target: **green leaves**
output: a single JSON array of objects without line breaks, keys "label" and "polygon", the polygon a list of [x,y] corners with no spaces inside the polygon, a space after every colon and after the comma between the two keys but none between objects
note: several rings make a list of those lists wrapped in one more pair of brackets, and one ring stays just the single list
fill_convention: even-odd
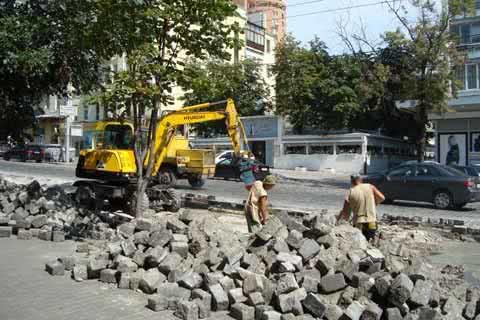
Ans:
[{"label": "green leaves", "polygon": [[287,117],[297,132],[301,133],[311,129],[318,129],[322,130],[352,128],[363,128],[364,122],[358,122],[359,115],[369,110],[374,110],[378,108],[377,97],[382,94],[382,82],[388,72],[385,68],[372,68],[368,61],[367,57],[337,56],[330,56],[324,43],[315,38],[308,47],[303,47],[289,36],[276,50],[276,63],[271,70],[276,77],[276,112]]},{"label": "green leaves", "polygon": [[[196,60],[191,60],[186,64],[182,79],[179,83],[186,92],[184,96],[185,105],[193,105],[199,103],[218,101],[224,100],[228,98],[234,98],[237,104],[237,108],[241,116],[263,115],[270,107],[270,89],[262,75],[263,66],[252,60],[247,59],[237,64],[232,64],[216,60],[211,60],[207,62],[203,62]],[[216,124],[208,123],[208,124],[196,126],[198,133],[204,136],[213,136],[218,134],[225,133],[225,124],[223,122]]]}]

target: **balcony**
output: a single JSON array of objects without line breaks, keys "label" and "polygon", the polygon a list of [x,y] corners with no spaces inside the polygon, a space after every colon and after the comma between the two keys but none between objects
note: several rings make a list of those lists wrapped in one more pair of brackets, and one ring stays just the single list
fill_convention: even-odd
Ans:
[{"label": "balcony", "polygon": [[246,44],[248,48],[251,48],[263,52],[261,53],[265,52],[265,29],[262,27],[253,23],[249,22],[247,23],[246,34]]}]

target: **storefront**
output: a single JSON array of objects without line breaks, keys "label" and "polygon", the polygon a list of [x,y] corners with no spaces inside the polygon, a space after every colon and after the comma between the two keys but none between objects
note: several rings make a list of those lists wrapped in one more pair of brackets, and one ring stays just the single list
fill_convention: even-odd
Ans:
[{"label": "storefront", "polygon": [[[455,165],[471,165],[480,164],[480,116],[477,118],[464,119],[458,118],[450,118],[454,115],[441,119],[435,119],[436,135],[436,142],[437,146],[436,155],[436,160],[442,164]],[[458,117],[460,115],[454,114]]]},{"label": "storefront", "polygon": [[[242,118],[249,141],[249,147],[259,160],[272,167],[279,169],[294,169],[298,167],[303,167],[311,171],[332,170],[343,172],[378,172],[392,167],[404,161],[416,158],[414,145],[401,140],[374,134],[362,133],[329,134],[321,135],[298,135],[286,134],[285,125],[280,117],[272,116],[260,116],[258,117],[246,117]],[[200,148],[214,148],[217,152],[232,149],[228,137],[210,139],[193,139],[193,146]]]}]

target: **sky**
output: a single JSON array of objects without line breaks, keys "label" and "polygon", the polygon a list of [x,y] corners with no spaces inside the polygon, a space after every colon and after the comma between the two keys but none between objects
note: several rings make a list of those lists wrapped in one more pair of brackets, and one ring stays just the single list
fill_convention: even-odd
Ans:
[{"label": "sky", "polygon": [[[380,42],[380,35],[387,30],[395,30],[399,25],[398,21],[385,3],[364,7],[338,11],[314,14],[300,17],[292,17],[296,15],[315,12],[368,4],[373,4],[381,2],[383,0],[287,0],[287,21],[288,31],[294,35],[297,39],[305,43],[317,36],[328,45],[329,51],[333,54],[338,54],[346,52],[345,46],[338,34],[338,24],[340,23],[346,26],[347,30],[358,32],[364,26],[367,36],[371,42]],[[403,0],[402,3],[408,6],[408,0]]]}]

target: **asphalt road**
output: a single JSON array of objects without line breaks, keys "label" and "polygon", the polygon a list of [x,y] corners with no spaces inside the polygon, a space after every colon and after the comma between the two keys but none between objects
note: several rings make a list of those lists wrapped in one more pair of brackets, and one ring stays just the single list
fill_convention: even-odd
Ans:
[{"label": "asphalt road", "polygon": [[[315,210],[327,209],[332,214],[339,212],[343,203],[343,199],[348,185],[342,180],[336,180],[329,178],[316,185],[311,185],[295,182],[280,182],[269,194],[269,200],[276,207],[297,208]],[[42,183],[58,183],[71,182],[75,180],[74,165],[35,163],[7,162],[0,159],[0,175],[7,176],[19,183],[24,183],[36,178]],[[380,205],[378,214],[390,214],[409,217],[416,216],[434,218],[455,219],[464,220],[467,226],[480,227],[480,203],[470,204],[461,211],[447,210],[438,210],[429,204],[407,203],[396,203],[392,205]],[[214,180],[209,180],[202,190],[194,190],[185,182],[181,182],[178,188],[181,192],[208,195],[215,195],[218,199],[241,202],[246,198],[247,194],[241,183],[232,181]]]}]

